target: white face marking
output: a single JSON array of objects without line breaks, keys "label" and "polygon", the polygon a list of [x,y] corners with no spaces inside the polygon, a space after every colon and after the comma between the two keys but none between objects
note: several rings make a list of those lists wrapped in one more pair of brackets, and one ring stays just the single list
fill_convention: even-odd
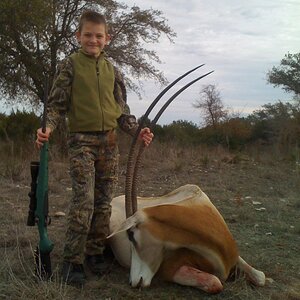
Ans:
[{"label": "white face marking", "polygon": [[131,260],[130,279],[130,283],[132,287],[137,287],[140,283],[142,287],[145,287],[150,286],[152,279],[155,274],[151,270],[147,264],[140,258],[134,246],[131,243]]},{"label": "white face marking", "polygon": [[130,281],[132,286],[137,286],[140,282],[143,287],[150,285],[153,277],[156,273],[160,266],[163,259],[163,243],[152,236],[148,231],[146,225],[145,227],[133,228],[130,229],[134,242],[131,243],[131,262]]}]

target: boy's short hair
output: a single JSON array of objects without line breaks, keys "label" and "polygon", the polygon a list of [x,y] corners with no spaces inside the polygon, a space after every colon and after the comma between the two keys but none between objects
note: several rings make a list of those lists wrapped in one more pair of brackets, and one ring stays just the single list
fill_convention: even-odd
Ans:
[{"label": "boy's short hair", "polygon": [[92,22],[98,24],[104,24],[107,32],[107,26],[108,28],[104,15],[101,14],[95,11],[90,10],[84,11],[81,16],[79,22],[79,27],[78,29],[80,33],[85,22]]}]

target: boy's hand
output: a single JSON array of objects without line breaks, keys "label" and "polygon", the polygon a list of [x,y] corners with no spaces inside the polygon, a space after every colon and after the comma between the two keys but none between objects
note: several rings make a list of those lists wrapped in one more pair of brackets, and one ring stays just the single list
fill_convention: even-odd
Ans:
[{"label": "boy's hand", "polygon": [[139,138],[139,140],[142,140],[144,142],[145,146],[149,146],[152,141],[152,140],[154,136],[153,132],[152,134],[149,128],[147,127],[146,127],[144,128],[140,131]]},{"label": "boy's hand", "polygon": [[37,134],[36,145],[38,148],[39,149],[41,148],[44,142],[48,141],[51,133],[51,129],[47,127],[45,133],[42,132],[42,128],[40,128],[37,130]]}]

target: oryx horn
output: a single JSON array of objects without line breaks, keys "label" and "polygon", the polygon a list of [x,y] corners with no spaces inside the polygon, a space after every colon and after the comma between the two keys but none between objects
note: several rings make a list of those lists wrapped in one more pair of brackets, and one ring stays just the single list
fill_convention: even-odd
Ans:
[{"label": "oryx horn", "polygon": [[[130,216],[135,212],[137,208],[136,199],[136,183],[137,173],[139,166],[140,158],[143,151],[143,146],[140,147],[138,157],[137,155],[136,163],[133,161],[136,150],[138,136],[146,120],[153,109],[165,93],[179,81],[191,73],[204,65],[204,64],[196,67],[179,77],[164,89],[155,99],[151,104],[141,119],[139,126],[136,132],[132,142],[128,157],[127,166],[126,178],[125,191],[125,199],[126,217]],[[208,75],[213,72],[210,72],[206,74],[199,77],[187,84],[173,95],[165,104],[158,113],[155,118],[155,123],[152,121],[151,126],[155,125],[155,124],[161,115],[172,101],[182,92],[195,82]]]}]

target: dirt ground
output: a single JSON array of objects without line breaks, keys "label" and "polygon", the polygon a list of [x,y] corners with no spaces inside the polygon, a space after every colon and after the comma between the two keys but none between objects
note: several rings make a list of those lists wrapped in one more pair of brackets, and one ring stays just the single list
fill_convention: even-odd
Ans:
[{"label": "dirt ground", "polygon": [[[247,154],[230,154],[219,149],[211,150],[200,148],[191,148],[187,149],[175,147],[154,145],[152,150],[146,151],[140,172],[139,195],[144,196],[161,195],[187,183],[198,185],[209,197],[222,214],[238,243],[241,255],[244,259],[255,267],[265,272],[268,279],[266,286],[258,288],[252,286],[242,277],[233,282],[226,282],[222,293],[217,295],[208,295],[196,289],[163,282],[155,278],[150,288],[144,289],[132,289],[128,283],[129,272],[119,266],[113,258],[109,258],[111,265],[110,273],[100,278],[93,277],[90,273],[88,282],[82,290],[63,285],[56,276],[60,267],[66,221],[66,217],[55,217],[55,213],[62,212],[67,213],[71,189],[67,160],[59,160],[50,151],[49,172],[49,190],[50,214],[52,222],[48,229],[49,235],[55,245],[51,255],[54,277],[51,283],[39,283],[34,280],[32,251],[38,240],[37,227],[26,227],[28,207],[28,193],[30,189],[29,159],[19,163],[19,174],[9,177],[3,171],[7,162],[1,161],[2,174],[0,184],[0,218],[1,222],[0,237],[0,299],[159,299],[300,299],[300,192],[300,171],[293,160],[280,160],[270,152],[264,154],[253,150]],[[126,169],[125,157],[127,149],[121,147],[121,157],[117,195],[123,194]]]}]

